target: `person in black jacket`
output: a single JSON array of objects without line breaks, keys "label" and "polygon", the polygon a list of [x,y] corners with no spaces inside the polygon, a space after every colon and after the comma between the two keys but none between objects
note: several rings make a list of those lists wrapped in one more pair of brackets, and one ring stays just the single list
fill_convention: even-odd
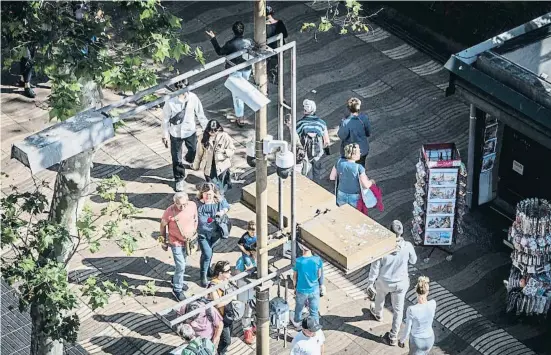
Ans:
[{"label": "person in black jacket", "polygon": [[[244,49],[252,48],[252,41],[244,38],[244,23],[238,21],[233,24],[232,29],[234,36],[233,38],[225,43],[223,47],[220,46],[213,31],[206,31],[206,34],[211,38],[211,42],[217,54],[222,56],[226,56]],[[234,110],[238,126],[245,126],[244,111],[244,102],[234,96],[233,98]],[[247,67],[231,74],[231,76],[239,77],[243,78],[248,81],[251,74],[251,67]],[[248,59],[248,55],[245,54],[230,61],[234,64],[239,64],[244,62]],[[232,66],[228,63],[226,63],[226,68]]]},{"label": "person in black jacket", "polygon": [[[266,37],[269,38],[277,35],[282,34],[284,39],[283,43],[285,44],[285,39],[289,36],[285,25],[282,20],[276,19],[273,17],[274,11],[272,7],[268,5],[266,8]],[[278,56],[273,56],[268,59],[267,63],[268,65],[268,71],[271,80],[273,84],[277,84],[278,68]],[[268,44],[268,46],[274,49],[278,47],[278,41]]]},{"label": "person in black jacket", "polygon": [[338,130],[338,136],[341,141],[341,156],[344,157],[344,147],[354,143],[359,145],[361,156],[357,163],[365,167],[366,159],[369,152],[369,143],[368,139],[371,134],[371,126],[368,117],[365,113],[360,112],[361,102],[358,98],[352,97],[347,102],[347,107],[350,113],[347,117],[343,118]]}]

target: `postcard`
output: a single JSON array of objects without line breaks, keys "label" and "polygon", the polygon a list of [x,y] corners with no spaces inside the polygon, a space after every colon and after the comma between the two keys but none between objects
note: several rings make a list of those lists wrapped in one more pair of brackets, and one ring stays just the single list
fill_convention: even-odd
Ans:
[{"label": "postcard", "polygon": [[493,169],[495,162],[496,154],[494,153],[483,157],[482,166],[481,172],[489,171],[489,170]]},{"label": "postcard", "polygon": [[441,202],[438,200],[455,200],[456,196],[456,188],[454,187],[429,187],[429,191],[428,202]]},{"label": "postcard", "polygon": [[446,186],[455,187],[457,184],[458,169],[430,169],[429,186]]},{"label": "postcard", "polygon": [[491,126],[485,128],[484,139],[485,142],[489,140],[493,139],[497,137],[497,134],[498,124]]},{"label": "postcard", "polygon": [[453,229],[452,230],[444,231],[427,231],[425,234],[425,239],[424,244],[427,245],[451,245],[452,243]]},{"label": "postcard", "polygon": [[446,229],[453,228],[453,223],[454,217],[452,216],[427,216],[426,223],[426,228],[427,230],[432,229]]},{"label": "postcard", "polygon": [[427,215],[453,215],[455,211],[455,203],[450,201],[448,202],[429,202],[427,208]]},{"label": "postcard", "polygon": [[492,139],[491,139],[485,142],[483,148],[483,156],[484,156],[495,153],[496,152],[497,140],[496,138]]}]

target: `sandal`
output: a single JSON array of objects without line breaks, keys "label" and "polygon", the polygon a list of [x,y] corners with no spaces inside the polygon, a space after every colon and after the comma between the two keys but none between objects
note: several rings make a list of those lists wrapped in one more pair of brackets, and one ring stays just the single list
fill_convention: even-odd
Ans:
[{"label": "sandal", "polygon": [[230,123],[236,123],[237,121],[236,117],[234,115],[230,114],[226,114],[226,119],[228,119]]},{"label": "sandal", "polygon": [[247,124],[246,123],[244,118],[238,118],[237,120],[237,124],[239,127],[243,127]]}]

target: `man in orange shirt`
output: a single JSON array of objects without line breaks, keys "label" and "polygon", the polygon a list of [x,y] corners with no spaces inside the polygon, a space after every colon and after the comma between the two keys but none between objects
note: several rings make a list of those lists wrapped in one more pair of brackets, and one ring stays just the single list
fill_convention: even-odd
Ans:
[{"label": "man in orange shirt", "polygon": [[[161,220],[160,229],[160,233],[164,240],[163,249],[167,250],[170,245],[175,264],[175,272],[172,280],[173,288],[173,293],[178,302],[186,298],[184,292],[189,288],[184,283],[184,277],[186,262],[186,244],[196,233],[198,224],[197,211],[197,207],[194,202],[190,202],[186,193],[182,192],[178,192],[173,197],[174,204],[168,207],[164,212]],[[167,228],[168,230],[168,243],[167,240]]]}]

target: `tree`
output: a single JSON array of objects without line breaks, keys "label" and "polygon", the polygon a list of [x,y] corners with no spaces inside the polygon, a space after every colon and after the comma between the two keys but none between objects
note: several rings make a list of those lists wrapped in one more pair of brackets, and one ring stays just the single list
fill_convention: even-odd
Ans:
[{"label": "tree", "polygon": [[18,61],[27,48],[36,48],[34,59],[35,71],[45,74],[51,82],[50,117],[63,120],[73,116],[86,107],[81,94],[86,82],[94,82],[98,89],[108,87],[124,92],[135,92],[156,84],[158,65],[171,60],[178,61],[185,56],[193,56],[199,63],[204,63],[203,51],[199,48],[192,49],[182,38],[181,21],[157,0],[137,1],[72,2],[68,1],[42,1],[2,2],[2,12],[3,68],[9,68],[14,61]]},{"label": "tree", "polygon": [[323,33],[335,28],[338,29],[340,34],[346,34],[350,32],[369,32],[369,26],[366,22],[367,19],[379,13],[382,9],[379,10],[373,14],[363,16],[362,13],[363,7],[360,1],[354,0],[339,1],[327,0],[314,0],[314,3],[321,3],[326,4],[326,12],[324,16],[321,16],[319,22],[303,23],[301,28],[301,32],[308,31],[314,31],[316,37],[319,32]]},{"label": "tree", "polygon": [[[3,248],[11,248],[9,255],[2,258],[2,274],[9,284],[17,288],[19,292],[19,307],[21,311],[30,310],[33,321],[33,335],[31,341],[31,354],[63,354],[63,342],[75,343],[80,323],[78,317],[74,312],[78,305],[76,294],[69,289],[66,267],[79,246],[84,245],[92,252],[98,251],[103,240],[112,240],[129,255],[133,253],[137,246],[137,237],[120,224],[125,220],[139,212],[128,200],[127,196],[118,194],[125,185],[117,175],[99,182],[96,186],[94,195],[101,197],[107,204],[96,214],[88,205],[84,207],[76,224],[76,233],[70,232],[66,227],[47,218],[47,199],[38,186],[36,191],[21,193],[16,190],[7,197],[0,200],[0,205],[2,210],[1,241]],[[106,305],[110,294],[117,293],[126,296],[129,286],[125,282],[117,284],[108,280],[100,282],[93,276],[86,280],[82,291],[85,296],[89,296],[89,304],[93,310]],[[75,244],[69,255],[60,260],[56,248],[64,244]],[[117,203],[116,196],[120,196]]]}]

